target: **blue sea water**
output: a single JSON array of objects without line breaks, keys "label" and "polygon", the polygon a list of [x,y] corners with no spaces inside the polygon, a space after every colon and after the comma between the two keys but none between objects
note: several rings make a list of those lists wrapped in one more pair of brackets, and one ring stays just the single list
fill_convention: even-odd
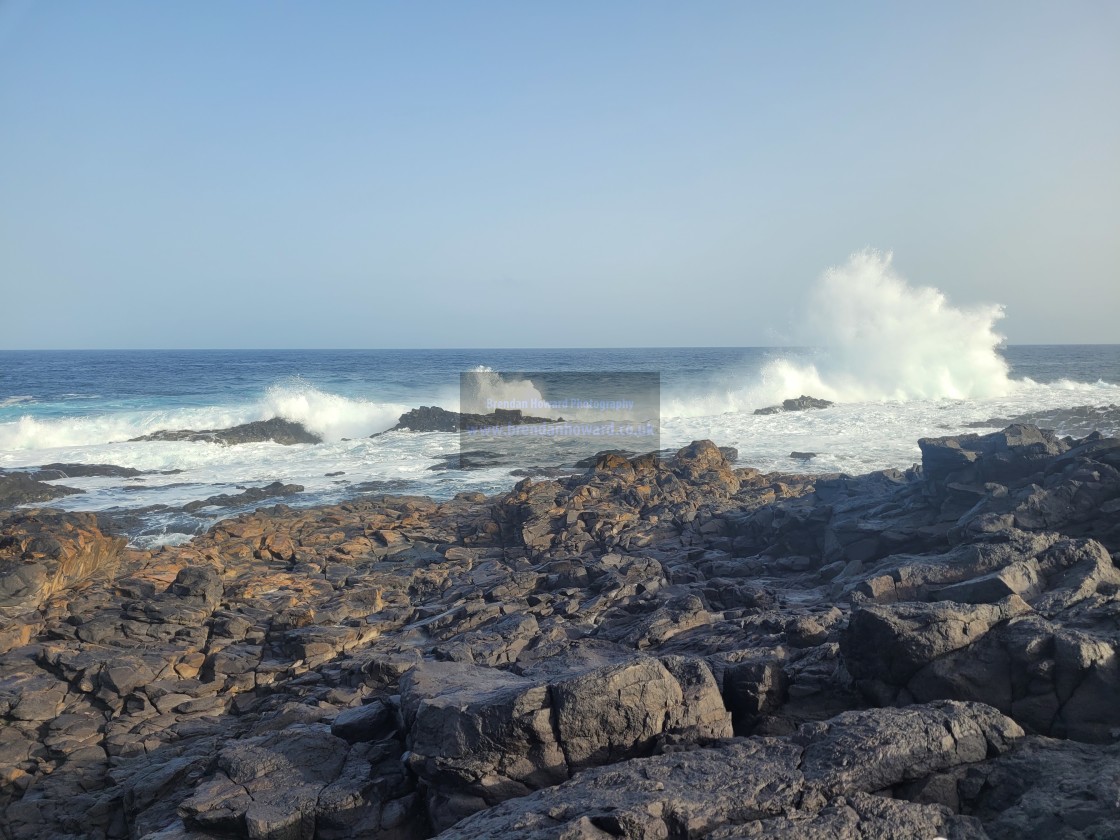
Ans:
[{"label": "blue sea water", "polygon": [[[733,386],[736,374],[758,368],[775,359],[810,361],[818,354],[811,350],[783,348],[642,348],[634,349],[416,350],[184,350],[0,351],[0,424],[25,416],[40,418],[79,417],[100,413],[237,405],[262,398],[271,386],[300,384],[344,397],[388,403],[419,404],[425,399],[434,400],[457,388],[460,372],[482,365],[497,371],[538,370],[577,371],[657,371],[668,393],[686,393],[693,385]],[[1120,345],[1024,345],[1001,350],[1010,367],[1010,378],[1039,382],[1120,383]]]},{"label": "blue sea water", "polygon": [[[918,343],[915,347],[857,347],[827,351],[781,348],[684,348],[472,350],[0,351],[0,468],[32,467],[50,462],[111,463],[154,472],[137,480],[90,478],[63,481],[86,492],[54,503],[65,508],[99,510],[173,505],[276,480],[303,484],[306,492],[284,500],[292,505],[333,501],[364,492],[416,492],[444,498],[467,488],[497,493],[516,481],[507,468],[464,472],[430,469],[459,447],[457,435],[401,433],[368,437],[391,427],[402,412],[422,404],[457,409],[459,376],[462,371],[655,371],[661,375],[661,445],[674,447],[702,437],[739,448],[741,464],[772,470],[860,472],[917,461],[917,437],[953,433],[1029,414],[1064,433],[1120,433],[1120,345],[1022,346],[959,353]],[[271,416],[298,421],[323,438],[323,444],[286,447],[270,443],[225,447],[209,443],[128,441],[160,429],[217,429]],[[197,515],[151,513],[132,535],[139,544],[180,541],[231,511],[214,508]],[[759,417],[752,410],[804,393],[836,401],[830,410]],[[793,450],[819,453],[809,462],[790,461]]]}]

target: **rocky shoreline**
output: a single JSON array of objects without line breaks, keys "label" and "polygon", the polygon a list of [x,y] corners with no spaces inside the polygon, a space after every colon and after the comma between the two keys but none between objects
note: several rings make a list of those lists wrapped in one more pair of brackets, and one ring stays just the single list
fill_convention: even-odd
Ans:
[{"label": "rocky shoreline", "polygon": [[0,826],[4,838],[282,838],[699,837],[1116,837],[1120,816],[1120,544],[1120,439],[1059,439],[1030,425],[1012,425],[998,433],[922,440],[922,467],[853,477],[768,474],[734,466],[716,445],[700,440],[669,458],[604,454],[586,472],[553,480],[526,479],[503,495],[462,494],[442,504],[423,497],[379,496],[318,508],[269,507],[226,520],[187,544],[151,552],[131,549],[93,514],[20,509],[0,516]]}]

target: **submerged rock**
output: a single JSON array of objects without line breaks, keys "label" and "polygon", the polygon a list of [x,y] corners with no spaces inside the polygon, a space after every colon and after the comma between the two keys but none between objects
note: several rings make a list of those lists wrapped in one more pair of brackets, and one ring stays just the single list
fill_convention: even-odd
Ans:
[{"label": "submerged rock", "polygon": [[267,499],[287,496],[297,494],[304,491],[304,486],[296,484],[286,484],[276,481],[263,487],[249,488],[240,493],[234,494],[219,494],[204,499],[190,502],[182,506],[182,510],[188,512],[194,512],[210,506],[225,507],[233,507],[258,502]]},{"label": "submerged rock", "polygon": [[104,477],[127,478],[135,477],[143,474],[142,470],[110,464],[89,464],[51,463],[40,466],[34,476],[40,480],[51,480],[82,477]]}]

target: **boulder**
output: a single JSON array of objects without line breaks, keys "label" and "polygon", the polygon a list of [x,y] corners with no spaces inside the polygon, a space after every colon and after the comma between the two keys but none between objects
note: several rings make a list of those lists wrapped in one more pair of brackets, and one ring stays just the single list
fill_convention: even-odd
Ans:
[{"label": "boulder", "polygon": [[1120,777],[1120,744],[1104,745],[1081,744],[1041,737],[1029,737],[1020,740],[1016,747],[984,764],[956,768],[942,778],[950,784],[952,793],[958,797],[960,810],[973,815],[982,822],[986,835],[993,840],[1015,840],[1030,836],[1047,836],[1067,838],[1096,838],[1115,837],[1120,823],[1120,800],[1117,796],[1117,781]]},{"label": "boulder", "polygon": [[392,734],[396,729],[396,717],[393,709],[388,703],[375,698],[372,702],[344,710],[335,718],[331,725],[331,733],[349,742],[375,741]]},{"label": "boulder", "polygon": [[402,709],[408,731],[409,766],[429,787],[429,812],[440,829],[479,809],[561,782],[580,770],[650,753],[660,742],[702,741],[731,735],[730,721],[712,675],[703,663],[672,657],[663,662],[648,656],[629,656],[594,668],[549,660],[544,673],[520,675],[458,663],[425,662],[411,670],[402,681]]},{"label": "boulder", "polygon": [[1013,595],[998,604],[965,605],[949,601],[930,603],[903,603],[861,606],[853,612],[841,646],[849,672],[858,680],[880,680],[892,685],[903,685],[926,664],[943,655],[972,644],[995,626],[1015,616],[1030,612],[1030,608],[1022,599]]},{"label": "boulder", "polygon": [[1000,709],[1034,732],[1094,742],[1110,742],[1120,730],[1120,710],[1112,700],[1120,690],[1120,636],[1113,618],[1120,600],[1120,573],[1101,544],[1088,540],[1059,540],[1033,558],[1011,563],[1000,570],[935,590],[938,596],[952,595],[965,602],[862,604],[853,612],[842,641],[843,659],[857,686],[873,703],[892,703],[902,699],[954,698],[981,701]]},{"label": "boulder", "polygon": [[931,486],[952,481],[962,484],[993,482],[1004,484],[1010,481],[1021,480],[1041,470],[1047,462],[1066,451],[1070,447],[1051,432],[1030,425],[1012,424],[1000,432],[986,435],[969,434],[942,438],[923,438],[918,441],[922,456],[923,476]]}]

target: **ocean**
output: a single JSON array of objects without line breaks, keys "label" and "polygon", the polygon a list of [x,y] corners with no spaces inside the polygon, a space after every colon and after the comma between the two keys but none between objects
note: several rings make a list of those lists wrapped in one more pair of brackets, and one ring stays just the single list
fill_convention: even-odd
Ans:
[{"label": "ocean", "polygon": [[[434,469],[460,450],[459,435],[442,432],[374,434],[392,427],[403,412],[425,404],[458,410],[460,373],[471,370],[586,372],[646,371],[660,374],[660,447],[677,448],[702,437],[739,450],[738,465],[769,471],[856,474],[887,467],[905,468],[920,460],[917,438],[1001,428],[1010,419],[1027,419],[1076,437],[1094,430],[1120,435],[1120,345],[978,347],[916,340],[913,346],[868,346],[857,341],[837,350],[774,348],[706,348],[423,350],[0,351],[0,468],[12,469],[53,463],[114,464],[146,471],[136,478],[71,478],[58,482],[86,492],[50,503],[61,509],[107,511],[146,510],[128,529],[134,545],[179,543],[239,509],[208,507],[188,514],[172,507],[277,481],[304,485],[304,492],[277,500],[293,506],[336,502],[367,493],[423,494],[439,499],[463,491],[502,492],[521,479],[506,466],[472,470]],[[321,444],[254,443],[231,446],[202,442],[128,441],[162,429],[218,429],[273,416],[299,422],[324,440]],[[835,401],[831,408],[759,416],[753,410],[804,394]],[[791,452],[816,453],[809,460],[790,458]]]}]

